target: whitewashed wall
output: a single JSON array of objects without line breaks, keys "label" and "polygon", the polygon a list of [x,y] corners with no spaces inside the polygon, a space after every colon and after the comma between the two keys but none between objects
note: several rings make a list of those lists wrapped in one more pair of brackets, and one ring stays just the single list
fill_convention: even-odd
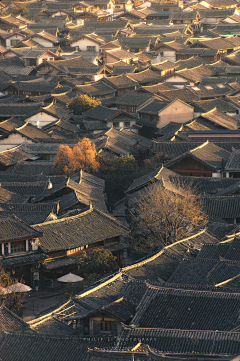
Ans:
[{"label": "whitewashed wall", "polygon": [[44,112],[40,112],[30,117],[25,119],[25,121],[27,121],[31,124],[38,127],[38,128],[42,128],[42,127],[51,123],[57,120],[58,118]]},{"label": "whitewashed wall", "polygon": [[14,147],[18,145],[22,144],[26,142],[29,143],[33,143],[32,141],[23,136],[19,134],[12,134],[8,137],[3,139],[0,139],[0,152]]},{"label": "whitewashed wall", "polygon": [[80,39],[76,41],[71,44],[71,47],[80,47],[78,48],[82,51],[87,51],[87,47],[90,46],[95,46],[95,51],[98,52],[99,52],[99,44],[98,44],[91,40],[86,38],[82,38],[84,39]]},{"label": "whitewashed wall", "polygon": [[178,100],[176,100],[176,101],[172,103],[167,107],[160,112],[159,111],[160,122],[158,123],[158,127],[160,128],[171,122],[183,123],[184,122],[192,120],[194,117],[194,108]]}]

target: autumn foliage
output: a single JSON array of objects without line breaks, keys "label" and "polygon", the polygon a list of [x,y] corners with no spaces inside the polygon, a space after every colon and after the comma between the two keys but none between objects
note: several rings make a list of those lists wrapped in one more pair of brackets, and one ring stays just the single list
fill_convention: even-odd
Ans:
[{"label": "autumn foliage", "polygon": [[78,115],[80,115],[93,108],[100,104],[100,103],[91,97],[90,97],[87,95],[79,95],[72,99],[72,100],[69,105],[69,109],[73,111],[73,114]]},{"label": "autumn foliage", "polygon": [[82,169],[83,170],[90,173],[98,171],[99,167],[99,164],[96,158],[96,151],[95,144],[91,143],[90,139],[85,137],[75,146],[71,148],[65,145],[59,145],[58,152],[56,157],[55,166],[58,171],[65,174],[69,176]]}]

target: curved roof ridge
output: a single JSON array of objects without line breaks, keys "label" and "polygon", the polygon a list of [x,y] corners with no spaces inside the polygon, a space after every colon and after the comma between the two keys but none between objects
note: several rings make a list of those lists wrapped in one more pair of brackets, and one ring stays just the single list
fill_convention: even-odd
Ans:
[{"label": "curved roof ridge", "polygon": [[185,241],[187,241],[204,233],[205,231],[206,233],[206,228],[195,234],[193,235],[181,240],[175,242],[162,248],[162,250],[161,250],[150,257],[132,265],[122,268],[122,272],[127,271],[134,268],[139,267],[154,260],[164,253],[165,250],[170,248]]}]

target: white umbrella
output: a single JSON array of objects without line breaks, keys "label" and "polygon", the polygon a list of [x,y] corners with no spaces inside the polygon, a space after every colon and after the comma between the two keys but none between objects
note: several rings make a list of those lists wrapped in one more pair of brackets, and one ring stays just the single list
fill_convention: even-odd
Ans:
[{"label": "white umbrella", "polygon": [[72,273],[69,273],[65,275],[59,278],[58,277],[58,281],[63,282],[79,282],[83,280],[84,278],[81,277]]},{"label": "white umbrella", "polygon": [[1,295],[4,294],[8,293],[6,288],[2,287],[0,287],[0,293]]},{"label": "white umbrella", "polygon": [[12,285],[8,287],[7,286],[6,293],[21,292],[28,292],[32,290],[32,288],[27,285],[21,283],[17,283]]}]

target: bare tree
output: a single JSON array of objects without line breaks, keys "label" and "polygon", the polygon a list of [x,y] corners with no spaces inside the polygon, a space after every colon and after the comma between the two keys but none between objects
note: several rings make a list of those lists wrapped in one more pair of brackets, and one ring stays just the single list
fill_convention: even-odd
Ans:
[{"label": "bare tree", "polygon": [[176,177],[174,181],[166,179],[151,185],[146,188],[139,199],[136,199],[135,207],[131,211],[133,218],[133,237],[130,245],[136,250],[145,253],[150,252],[189,236],[199,227],[204,227],[207,221],[207,216],[203,213],[200,198],[192,184],[183,181],[180,177]]},{"label": "bare tree", "polygon": [[4,303],[4,305],[12,311],[16,313],[20,316],[22,315],[22,312],[25,307],[23,305],[23,300],[26,294],[22,292],[20,293],[17,292],[5,293],[4,290],[16,283],[18,282],[11,274],[11,273],[3,268],[0,268],[0,303]]}]

